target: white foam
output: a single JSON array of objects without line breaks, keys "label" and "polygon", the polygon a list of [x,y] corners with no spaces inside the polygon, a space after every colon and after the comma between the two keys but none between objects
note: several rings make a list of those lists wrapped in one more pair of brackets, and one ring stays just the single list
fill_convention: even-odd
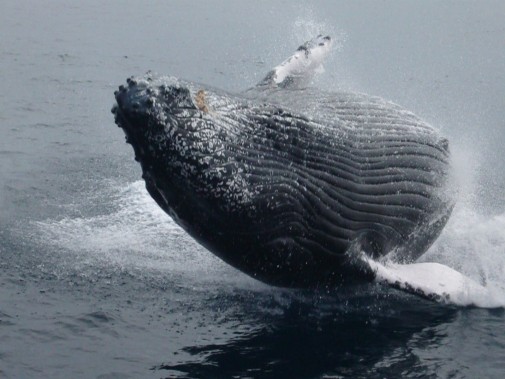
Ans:
[{"label": "white foam", "polygon": [[421,258],[420,262],[435,261],[453,268],[486,288],[502,301],[501,306],[505,306],[505,214],[486,216],[462,204],[456,208],[441,236],[427,253]]},{"label": "white foam", "polygon": [[338,29],[333,22],[322,21],[320,17],[316,15],[314,10],[312,7],[302,6],[300,8],[299,14],[303,14],[303,17],[298,17],[292,25],[290,36],[291,44],[298,44],[302,41],[306,41],[318,35],[331,35],[333,42],[333,49],[338,50],[342,47],[347,35],[341,30]]},{"label": "white foam", "polygon": [[[137,181],[124,187],[102,188],[96,197],[105,204],[110,201],[112,206],[109,212],[101,215],[76,217],[66,217],[60,220],[51,219],[35,223],[43,243],[57,248],[64,253],[61,264],[70,265],[77,269],[81,266],[111,266],[126,269],[137,269],[189,276],[200,279],[220,277],[225,278],[229,277],[236,278],[238,274],[195,242],[161,210],[147,192],[143,181]],[[99,199],[107,196],[108,191],[112,194],[111,199]],[[104,187],[111,184],[104,182]],[[85,208],[86,204],[80,206]]]}]

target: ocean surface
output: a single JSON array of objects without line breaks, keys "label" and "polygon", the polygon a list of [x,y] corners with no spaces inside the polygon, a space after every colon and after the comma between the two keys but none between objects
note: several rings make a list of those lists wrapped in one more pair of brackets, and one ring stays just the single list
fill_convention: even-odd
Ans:
[{"label": "ocean surface", "polygon": [[319,33],[331,34],[338,43],[313,86],[370,93],[401,104],[440,129],[450,140],[459,192],[457,206],[443,234],[421,260],[446,264],[489,287],[505,305],[505,5],[503,1],[468,2],[330,1],[106,1],[3,1],[0,5],[0,378],[503,378],[505,374],[505,308],[483,309],[434,303],[376,285],[366,285],[322,293],[275,288],[260,283],[231,268],[198,245],[167,217],[147,194],[131,149],[110,113],[114,101],[113,92],[127,77],[153,70],[233,91],[245,90],[293,52],[299,44]]}]

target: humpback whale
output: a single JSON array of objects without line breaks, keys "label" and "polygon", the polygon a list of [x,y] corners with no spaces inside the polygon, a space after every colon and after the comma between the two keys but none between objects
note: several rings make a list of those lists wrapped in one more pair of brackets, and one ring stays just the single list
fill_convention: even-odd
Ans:
[{"label": "humpback whale", "polygon": [[[112,109],[117,125],[122,128],[141,166],[147,190],[160,207],[195,240],[226,262],[256,279],[275,286],[308,288],[377,281],[430,298],[446,300],[459,296],[461,282],[470,283],[474,292],[484,291],[481,286],[448,267],[433,263],[415,263],[440,234],[451,213],[454,203],[451,187],[449,143],[437,130],[406,109],[379,97],[359,93],[322,91],[308,86],[312,75],[319,71],[332,43],[331,37],[320,35],[300,46],[292,56],[269,72],[257,85],[238,94],[232,94],[200,84],[150,72],[140,77],[131,77],[115,93],[116,103]],[[426,275],[411,275],[412,270]]]}]

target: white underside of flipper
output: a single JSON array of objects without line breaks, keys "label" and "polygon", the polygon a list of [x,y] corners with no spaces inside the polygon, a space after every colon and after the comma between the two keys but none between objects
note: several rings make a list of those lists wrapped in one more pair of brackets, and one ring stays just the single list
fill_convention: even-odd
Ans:
[{"label": "white underside of flipper", "polygon": [[486,308],[497,308],[505,306],[505,299],[502,292],[493,290],[493,288],[483,286],[472,279],[449,267],[438,263],[417,263],[407,264],[381,263],[366,257],[361,258],[369,265],[376,275],[376,282],[385,283],[395,288],[441,302],[461,306],[474,306]]},{"label": "white underside of flipper", "polygon": [[276,86],[286,88],[298,88],[308,85],[316,73],[325,72],[322,64],[325,58],[331,50],[332,44],[332,39],[328,36],[319,35],[315,38],[301,45],[294,54],[273,69],[258,85]]}]

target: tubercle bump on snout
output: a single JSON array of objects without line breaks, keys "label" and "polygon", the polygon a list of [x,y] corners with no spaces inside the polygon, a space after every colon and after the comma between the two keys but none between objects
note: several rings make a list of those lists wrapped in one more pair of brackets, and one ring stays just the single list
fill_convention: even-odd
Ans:
[{"label": "tubercle bump on snout", "polygon": [[126,79],[128,80],[126,80],[129,87],[133,87],[133,86],[137,85],[137,80],[135,80],[133,76],[128,78]]},{"label": "tubercle bump on snout", "polygon": [[111,109],[112,113],[117,113],[119,107],[121,111],[128,117],[129,113],[133,115],[138,112],[147,114],[152,113],[160,113],[160,109],[167,115],[178,112],[182,109],[192,109],[202,111],[203,106],[199,103],[205,103],[203,100],[196,104],[192,97],[190,89],[181,81],[177,79],[169,77],[153,77],[149,71],[145,76],[136,78],[132,76],[126,80],[128,86],[122,85],[114,92],[117,104]]}]

